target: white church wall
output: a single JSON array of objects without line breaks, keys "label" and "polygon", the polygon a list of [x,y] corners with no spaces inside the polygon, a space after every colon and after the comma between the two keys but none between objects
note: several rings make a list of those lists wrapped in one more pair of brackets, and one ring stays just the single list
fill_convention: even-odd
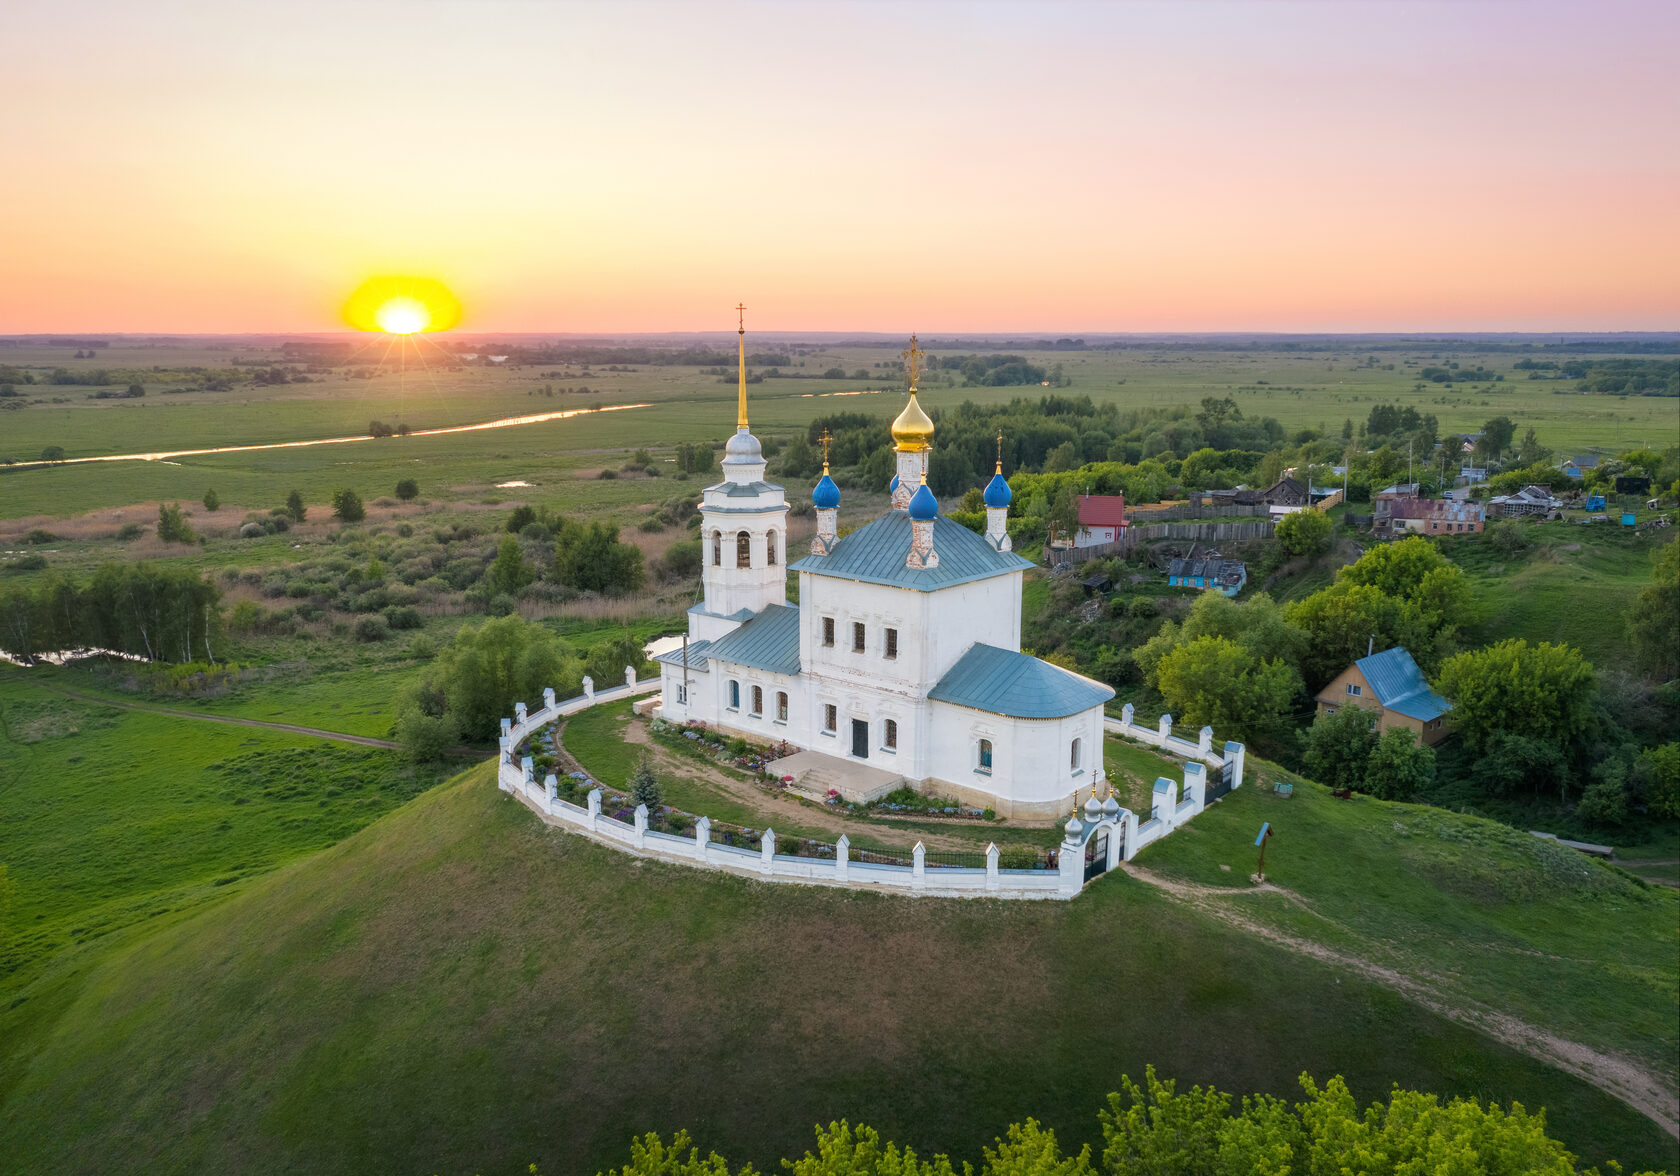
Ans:
[{"label": "white church wall", "polygon": [[[1074,800],[1089,797],[1104,781],[1101,745],[1102,715],[1100,707],[1061,719],[1036,720],[1007,717],[951,704],[932,702],[928,708],[932,731],[926,789],[993,809],[1004,817],[1052,817],[1070,812]],[[989,773],[980,766],[980,741],[992,742],[992,765]],[[1080,741],[1080,766],[1075,770],[1071,761],[1073,740]]]}]

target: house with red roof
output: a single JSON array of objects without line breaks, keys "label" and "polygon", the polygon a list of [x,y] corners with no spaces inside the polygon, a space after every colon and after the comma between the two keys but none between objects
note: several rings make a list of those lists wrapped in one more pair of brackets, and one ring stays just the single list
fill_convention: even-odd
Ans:
[{"label": "house with red roof", "polygon": [[1078,502],[1078,526],[1073,545],[1076,549],[1114,542],[1123,538],[1127,525],[1125,517],[1123,495],[1103,496],[1083,495]]}]

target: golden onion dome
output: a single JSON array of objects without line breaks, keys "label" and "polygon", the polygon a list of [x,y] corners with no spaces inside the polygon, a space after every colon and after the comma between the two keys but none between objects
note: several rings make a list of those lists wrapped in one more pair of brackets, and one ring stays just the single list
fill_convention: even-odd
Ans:
[{"label": "golden onion dome", "polygon": [[912,390],[907,405],[890,428],[897,449],[902,452],[917,452],[930,449],[935,425],[919,405],[916,393]]}]

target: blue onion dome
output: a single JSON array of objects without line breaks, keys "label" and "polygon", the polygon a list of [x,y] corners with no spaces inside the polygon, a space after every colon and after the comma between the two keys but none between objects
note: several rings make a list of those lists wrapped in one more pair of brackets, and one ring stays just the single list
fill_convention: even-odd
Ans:
[{"label": "blue onion dome", "polygon": [[813,489],[812,502],[817,509],[836,509],[841,502],[841,494],[839,488],[826,471]]},{"label": "blue onion dome", "polygon": [[1012,501],[1012,491],[1001,472],[996,472],[984,490],[984,497],[985,505],[990,508],[1007,508]]},{"label": "blue onion dome", "polygon": [[896,493],[899,485],[899,476],[895,473],[889,485],[889,495]]},{"label": "blue onion dome", "polygon": [[938,505],[936,498],[924,482],[918,489],[908,505],[909,517],[914,521],[930,521],[937,517]]}]

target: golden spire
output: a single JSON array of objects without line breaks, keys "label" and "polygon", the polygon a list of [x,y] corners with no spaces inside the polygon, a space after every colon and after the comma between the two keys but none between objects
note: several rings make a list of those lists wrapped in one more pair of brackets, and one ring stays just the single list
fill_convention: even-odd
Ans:
[{"label": "golden spire", "polygon": [[744,353],[744,304],[738,304],[737,308],[738,315],[738,430],[748,430],[748,423],[746,381],[746,371]]},{"label": "golden spire", "polygon": [[1001,428],[997,435],[997,461],[995,473],[1001,476],[1001,448],[1003,436]]},{"label": "golden spire", "polygon": [[917,396],[917,381],[922,353],[913,334],[910,348],[901,353],[906,360],[909,376],[909,399],[903,411],[893,423],[891,430],[898,452],[921,452],[931,449],[931,440],[934,430],[934,424],[919,404]]},{"label": "golden spire", "polygon": [[823,476],[829,475],[829,450],[832,439],[831,432],[825,427],[824,431],[820,439],[823,449]]}]

